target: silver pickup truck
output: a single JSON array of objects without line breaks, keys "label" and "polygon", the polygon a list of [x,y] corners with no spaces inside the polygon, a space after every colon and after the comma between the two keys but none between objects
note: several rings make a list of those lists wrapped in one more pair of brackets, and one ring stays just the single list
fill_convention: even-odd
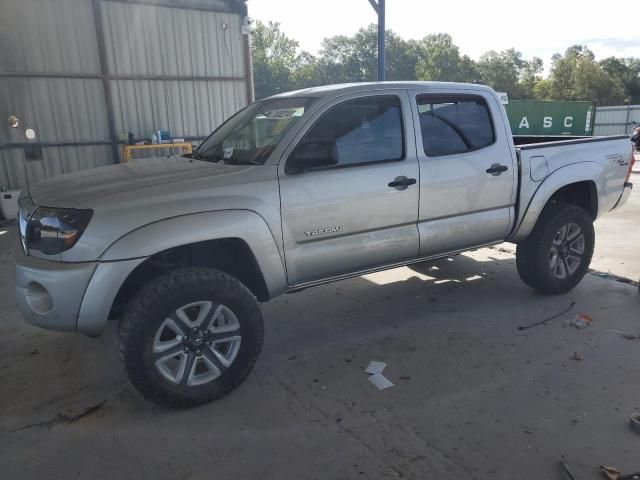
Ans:
[{"label": "silver pickup truck", "polygon": [[628,136],[561,140],[512,137],[504,109],[494,90],[480,85],[422,82],[337,84],[277,95],[247,106],[214,131],[190,157],[149,158],[63,176],[30,186],[20,198],[19,226],[21,243],[15,250],[17,301],[28,322],[46,328],[100,336],[109,319],[118,319],[119,353],[130,380],[146,399],[166,406],[187,407],[218,399],[237,387],[251,371],[263,343],[263,322],[258,303],[310,286],[439,257],[505,241],[517,243],[517,269],[525,284],[544,293],[563,293],[574,287],[588,270],[594,246],[593,220],[626,202],[632,186],[628,183],[633,156]]}]

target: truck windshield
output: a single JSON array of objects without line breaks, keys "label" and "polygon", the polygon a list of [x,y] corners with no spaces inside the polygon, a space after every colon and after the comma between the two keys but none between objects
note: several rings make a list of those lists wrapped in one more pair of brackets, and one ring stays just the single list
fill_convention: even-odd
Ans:
[{"label": "truck windshield", "polygon": [[303,115],[311,102],[310,98],[287,98],[261,101],[251,104],[231,117],[210,135],[193,154],[193,158],[215,162],[220,161],[231,164],[248,164],[261,165],[265,162],[275,147],[286,133]]}]

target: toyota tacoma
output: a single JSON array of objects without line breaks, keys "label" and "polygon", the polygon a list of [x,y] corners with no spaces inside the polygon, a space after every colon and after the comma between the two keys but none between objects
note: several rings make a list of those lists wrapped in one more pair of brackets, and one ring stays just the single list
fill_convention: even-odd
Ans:
[{"label": "toyota tacoma", "polygon": [[17,301],[27,321],[43,328],[100,336],[109,320],[118,319],[119,355],[131,383],[148,400],[171,407],[189,407],[221,398],[239,385],[251,371],[263,344],[263,321],[259,305],[282,294],[333,281],[449,255],[505,241],[516,244],[517,270],[525,284],[548,295],[566,292],[578,284],[588,270],[594,247],[594,220],[625,203],[631,190],[632,147],[627,136],[591,138],[513,137],[503,105],[493,89],[479,85],[427,82],[384,82],[325,86],[281,94],[252,103],[217,128],[191,155],[142,159],[56,177],[27,187],[19,199],[19,243],[15,249]]}]

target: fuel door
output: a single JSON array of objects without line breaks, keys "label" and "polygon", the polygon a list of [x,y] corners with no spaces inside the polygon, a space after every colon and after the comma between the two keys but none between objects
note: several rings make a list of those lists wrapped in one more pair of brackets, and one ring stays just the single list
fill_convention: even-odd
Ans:
[{"label": "fuel door", "polygon": [[538,182],[544,179],[549,173],[549,168],[547,160],[544,156],[534,156],[530,158],[530,177],[532,181]]}]

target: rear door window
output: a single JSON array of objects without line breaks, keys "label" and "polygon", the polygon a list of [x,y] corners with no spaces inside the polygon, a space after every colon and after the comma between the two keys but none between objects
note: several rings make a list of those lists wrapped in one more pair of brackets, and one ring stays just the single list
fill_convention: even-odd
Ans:
[{"label": "rear door window", "polygon": [[477,150],[489,146],[495,142],[495,134],[489,108],[482,97],[474,96],[444,96],[422,95],[417,97],[417,102],[424,151],[427,156],[438,156],[456,154]]}]

